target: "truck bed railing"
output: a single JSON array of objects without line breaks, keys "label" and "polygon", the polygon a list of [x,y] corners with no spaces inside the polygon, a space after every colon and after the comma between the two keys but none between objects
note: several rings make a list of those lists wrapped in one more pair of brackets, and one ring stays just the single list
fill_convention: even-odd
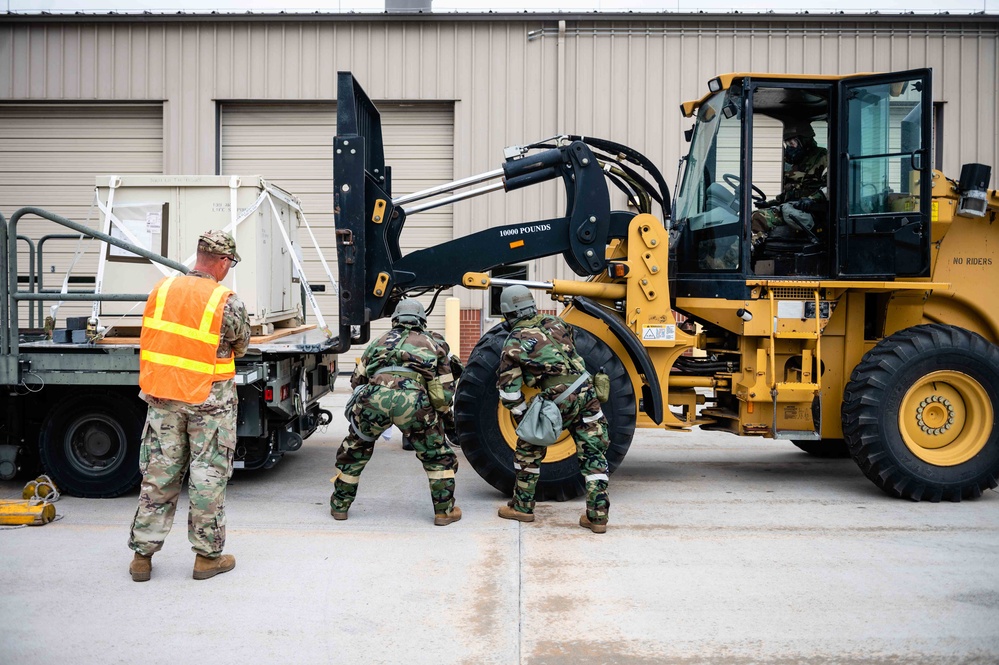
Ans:
[{"label": "truck bed railing", "polygon": [[7,269],[2,276],[4,324],[2,328],[3,335],[0,354],[13,355],[18,353],[18,303],[22,301],[110,301],[143,302],[148,299],[148,293],[132,294],[85,292],[62,293],[34,291],[34,286],[30,285],[30,291],[19,290],[17,259],[17,224],[24,215],[34,215],[61,225],[85,235],[128,251],[185,274],[191,270],[187,266],[144,248],[114,237],[38,207],[24,207],[15,212],[8,223],[0,224],[0,246],[6,247],[8,256]]}]

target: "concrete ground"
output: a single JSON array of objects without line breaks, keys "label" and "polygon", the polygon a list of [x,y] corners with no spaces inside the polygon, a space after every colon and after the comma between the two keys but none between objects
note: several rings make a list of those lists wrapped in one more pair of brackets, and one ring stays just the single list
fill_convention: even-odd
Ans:
[{"label": "concrete ground", "polygon": [[[61,519],[49,525],[0,531],[0,663],[155,664],[197,660],[215,665],[289,663],[647,664],[656,663],[999,663],[999,493],[959,504],[910,503],[885,497],[849,460],[816,460],[789,444],[710,433],[639,432],[622,467],[611,477],[611,528],[600,536],[577,527],[583,500],[539,505],[535,524],[499,520],[495,512],[504,499],[462,462],[457,493],[465,518],[449,527],[434,527],[425,476],[412,453],[401,450],[399,435],[378,445],[347,522],[333,522],[327,509],[335,450],[347,427],[342,417],[269,471],[236,473],[228,491],[228,551],[238,558],[236,570],[205,582],[190,579],[194,556],[186,540],[186,497],[167,545],[154,559],[153,579],[133,584],[126,571],[131,555],[126,543],[137,494],[110,500],[61,499],[56,505]],[[0,482],[0,498],[19,498],[22,482]],[[347,393],[341,389],[329,401],[338,417]]]}]

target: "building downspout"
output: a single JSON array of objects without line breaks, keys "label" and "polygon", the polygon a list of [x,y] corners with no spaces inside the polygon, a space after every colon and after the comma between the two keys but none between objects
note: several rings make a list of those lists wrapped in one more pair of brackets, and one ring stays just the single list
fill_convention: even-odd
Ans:
[{"label": "building downspout", "polygon": [[557,53],[556,109],[556,133],[566,133],[565,100],[566,91],[565,88],[565,47],[566,25],[565,20],[560,20],[558,24]]},{"label": "building downspout", "polygon": [[[555,134],[564,134],[569,133],[567,126],[566,97],[566,64],[565,60],[566,38],[566,20],[559,20],[556,54],[556,119]],[[566,207],[565,190],[560,187],[556,189],[555,205],[557,211],[564,211]],[[567,277],[566,268],[562,262],[557,262],[555,266],[555,275],[559,277]]]}]

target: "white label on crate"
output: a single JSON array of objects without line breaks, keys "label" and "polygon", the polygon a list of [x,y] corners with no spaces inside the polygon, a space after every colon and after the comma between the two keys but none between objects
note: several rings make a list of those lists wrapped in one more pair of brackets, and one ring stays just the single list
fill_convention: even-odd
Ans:
[{"label": "white label on crate", "polygon": [[161,233],[162,225],[162,213],[158,212],[148,212],[146,215],[146,231],[150,234],[156,234]]},{"label": "white label on crate", "polygon": [[668,325],[644,325],[642,329],[642,339],[646,341],[673,341],[676,339],[675,334],[676,325],[670,324]]},{"label": "white label on crate", "polygon": [[800,319],[804,318],[805,306],[805,301],[777,301],[777,318],[782,319]]}]

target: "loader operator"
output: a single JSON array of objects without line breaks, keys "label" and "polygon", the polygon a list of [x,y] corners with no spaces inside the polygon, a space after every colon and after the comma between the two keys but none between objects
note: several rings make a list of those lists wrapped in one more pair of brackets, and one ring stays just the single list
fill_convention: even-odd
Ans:
[{"label": "loader operator", "polygon": [[[511,331],[501,350],[498,387],[500,400],[519,422],[528,405],[522,392],[522,385],[538,388],[546,399],[553,399],[572,388],[586,371],[584,361],[576,351],[571,327],[558,318],[538,313],[532,293],[521,284],[503,288],[499,307]],[[609,444],[607,422],[602,412],[592,380],[587,378],[557,405],[565,427],[575,439],[577,454],[586,489],[586,509],[578,523],[596,533],[606,533],[609,507],[606,453]],[[499,517],[526,522],[534,522],[535,492],[546,448],[517,439],[514,467],[516,475],[513,499],[498,509]]]},{"label": "loader operator", "polygon": [[145,307],[140,342],[140,396],[148,405],[140,452],[140,464],[143,475],[138,506],[131,529],[129,546],[135,553],[128,570],[134,582],[150,580],[152,555],[161,549],[172,524],[184,474],[189,472],[189,496],[188,537],[196,554],[193,579],[206,579],[234,569],[235,557],[221,554],[225,543],[225,491],[233,469],[238,401],[235,386],[235,358],[245,355],[250,339],[250,324],[244,303],[229,289],[219,284],[240,260],[233,237],[221,231],[208,231],[199,237],[195,268],[185,276],[164,277],[151,291]]},{"label": "loader operator", "polygon": [[427,474],[434,511],[434,525],[445,526],[461,519],[462,514],[454,499],[457,458],[445,440],[441,412],[449,409],[453,400],[454,382],[448,353],[426,329],[426,313],[422,304],[414,299],[402,299],[392,315],[392,329],[371,343],[364,352],[351,378],[351,385],[355,390],[348,404],[347,413],[349,432],[337,452],[333,492],[330,499],[331,514],[335,520],[346,520],[351,506],[356,497],[360,476],[372,455],[376,439],[394,423],[412,445]]},{"label": "loader operator", "polygon": [[785,121],[783,132],[784,158],[784,190],[773,199],[755,204],[761,209],[754,212],[751,218],[752,242],[754,250],[775,228],[789,224],[813,230],[816,224],[814,215],[823,210],[827,204],[827,169],[828,161],[826,149],[818,146],[814,138],[815,133],[808,120],[792,120]]}]

